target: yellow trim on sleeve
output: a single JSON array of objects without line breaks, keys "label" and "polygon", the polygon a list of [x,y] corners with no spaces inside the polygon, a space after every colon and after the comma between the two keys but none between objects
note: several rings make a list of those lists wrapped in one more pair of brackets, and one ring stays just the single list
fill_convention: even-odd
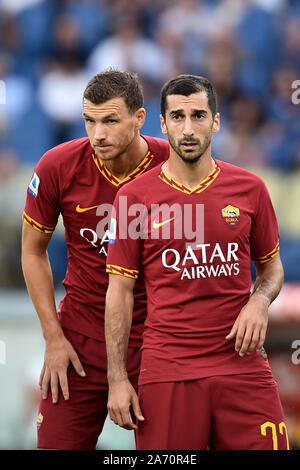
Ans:
[{"label": "yellow trim on sleeve", "polygon": [[271,252],[266,255],[262,257],[255,257],[251,258],[255,261],[257,261],[260,263],[265,263],[269,261],[275,257],[279,252],[279,241],[276,246]]},{"label": "yellow trim on sleeve", "polygon": [[36,221],[26,214],[25,210],[23,213],[23,219],[28,225],[32,227],[38,231],[42,233],[51,234],[54,232],[55,228],[56,227],[51,227],[45,226]]},{"label": "yellow trim on sleeve", "polygon": [[138,275],[138,270],[129,269],[125,268],[115,265],[108,264],[106,267],[106,272],[110,274],[115,274],[120,275],[131,278],[136,279],[137,279]]}]

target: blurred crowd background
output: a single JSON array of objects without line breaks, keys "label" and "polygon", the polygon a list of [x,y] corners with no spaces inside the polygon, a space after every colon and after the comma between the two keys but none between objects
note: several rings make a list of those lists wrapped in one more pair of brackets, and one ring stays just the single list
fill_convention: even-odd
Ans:
[{"label": "blurred crowd background", "polygon": [[[144,88],[147,119],[142,133],[162,137],[159,119],[159,95],[162,84],[171,77],[182,72],[207,76],[217,88],[222,130],[215,137],[213,148],[215,157],[252,170],[261,175],[269,188],[279,221],[281,236],[281,254],[285,270],[285,286],[270,315],[269,342],[270,359],[279,385],[284,406],[289,420],[293,445],[300,448],[300,366],[292,360],[292,341],[300,340],[300,106],[293,84],[300,80],[300,0],[4,0],[0,0],[0,338],[6,346],[6,361],[0,366],[0,422],[0,448],[30,447],[30,430],[26,431],[26,423],[31,427],[31,407],[35,410],[34,389],[27,395],[27,376],[31,385],[36,385],[37,370],[43,345],[37,319],[26,294],[20,263],[21,218],[28,184],[35,165],[45,151],[61,142],[86,135],[81,114],[82,94],[87,82],[93,75],[110,67],[138,72]],[[66,265],[63,229],[59,225],[49,248],[56,288],[59,292]],[[132,446],[121,433],[119,441],[114,438],[105,445]]]}]

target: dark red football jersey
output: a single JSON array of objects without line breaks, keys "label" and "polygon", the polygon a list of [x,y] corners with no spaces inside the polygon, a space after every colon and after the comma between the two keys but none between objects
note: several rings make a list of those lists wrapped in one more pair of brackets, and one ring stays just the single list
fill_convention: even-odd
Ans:
[{"label": "dark red football jersey", "polygon": [[[161,165],[121,189],[116,197],[115,210],[107,261],[107,272],[136,278],[143,271],[148,298],[148,312],[143,340],[140,384],[163,381],[190,380],[212,375],[254,372],[269,367],[268,362],[259,351],[241,358],[234,348],[235,340],[229,341],[225,339],[240,311],[247,302],[251,291],[251,259],[264,263],[276,256],[279,250],[279,229],[269,194],[263,181],[253,173],[215,159],[215,166],[210,175],[195,188],[191,189],[173,180],[162,171]],[[124,215],[126,205],[131,211]],[[139,207],[139,214],[132,209]]]},{"label": "dark red football jersey", "polygon": [[[64,143],[48,151],[37,164],[29,187],[23,217],[26,223],[38,230],[47,233],[52,233],[55,229],[60,214],[62,215],[68,254],[68,263],[66,275],[63,282],[66,293],[59,306],[58,313],[62,326],[104,342],[104,321],[105,297],[108,284],[108,276],[105,271],[111,208],[115,197],[120,187],[167,159],[169,154],[169,146],[167,140],[142,136],[148,143],[148,153],[136,169],[124,180],[117,179],[94,154],[88,138],[82,138]],[[131,340],[131,344],[140,344],[146,309],[146,301],[144,284],[142,277],[136,285],[135,294],[134,323]]]}]

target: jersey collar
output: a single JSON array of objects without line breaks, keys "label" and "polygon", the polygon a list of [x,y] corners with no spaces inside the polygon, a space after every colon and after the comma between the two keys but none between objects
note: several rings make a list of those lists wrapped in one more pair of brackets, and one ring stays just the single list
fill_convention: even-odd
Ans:
[{"label": "jersey collar", "polygon": [[202,180],[200,184],[194,188],[191,188],[183,184],[178,182],[169,176],[161,169],[161,170],[158,176],[161,180],[173,188],[186,194],[198,194],[205,190],[213,183],[220,173],[221,169],[216,162],[214,168],[210,174],[203,180]]},{"label": "jersey collar", "polygon": [[135,170],[129,174],[126,178],[122,179],[122,180],[113,175],[111,172],[98,157],[94,154],[92,154],[93,161],[100,172],[111,184],[117,187],[121,186],[121,185],[134,179],[144,173],[151,163],[154,157],[151,151],[148,151],[146,155]]}]

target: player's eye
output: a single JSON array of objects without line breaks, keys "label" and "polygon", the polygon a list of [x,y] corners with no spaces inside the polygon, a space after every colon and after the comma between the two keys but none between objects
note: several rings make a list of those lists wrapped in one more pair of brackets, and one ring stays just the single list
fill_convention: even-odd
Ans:
[{"label": "player's eye", "polygon": [[195,112],[195,118],[199,120],[203,119],[205,118],[205,114],[201,112],[197,112],[196,114]]},{"label": "player's eye", "polygon": [[108,119],[106,119],[105,122],[107,124],[114,124],[118,122],[116,119],[110,118]]},{"label": "player's eye", "polygon": [[178,121],[182,118],[182,115],[180,114],[173,114],[172,117],[173,120]]}]

